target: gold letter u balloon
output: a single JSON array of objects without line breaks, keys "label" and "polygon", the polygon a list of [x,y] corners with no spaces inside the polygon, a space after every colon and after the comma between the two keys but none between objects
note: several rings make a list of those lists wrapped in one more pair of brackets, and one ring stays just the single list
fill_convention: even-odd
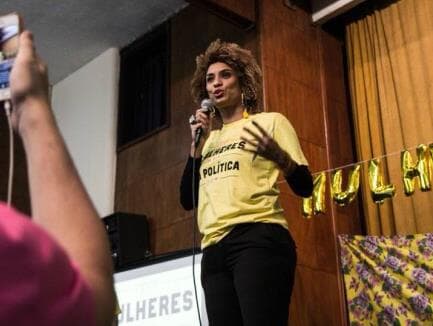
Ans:
[{"label": "gold letter u balloon", "polygon": [[342,169],[339,169],[332,173],[331,188],[331,194],[334,201],[336,203],[340,206],[346,206],[353,201],[357,194],[359,188],[360,178],[360,169],[361,165],[357,164],[349,173],[348,180],[348,186],[346,191],[342,191]]}]

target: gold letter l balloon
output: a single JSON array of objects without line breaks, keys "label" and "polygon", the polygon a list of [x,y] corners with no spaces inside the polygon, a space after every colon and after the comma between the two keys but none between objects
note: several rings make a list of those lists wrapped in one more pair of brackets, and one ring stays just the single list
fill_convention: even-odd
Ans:
[{"label": "gold letter l balloon", "polygon": [[373,159],[369,161],[368,175],[369,177],[369,182],[371,193],[372,198],[374,202],[378,204],[382,204],[386,198],[392,198],[395,194],[395,188],[393,184],[385,185],[383,183],[383,178],[379,167],[380,165],[380,159]]}]

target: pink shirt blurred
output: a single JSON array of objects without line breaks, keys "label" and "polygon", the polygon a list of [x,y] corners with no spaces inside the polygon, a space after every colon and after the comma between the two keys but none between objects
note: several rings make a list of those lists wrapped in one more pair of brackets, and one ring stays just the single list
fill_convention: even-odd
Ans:
[{"label": "pink shirt blurred", "polygon": [[93,297],[89,287],[62,247],[44,230],[16,211],[0,203],[0,325],[95,325],[94,306]]}]

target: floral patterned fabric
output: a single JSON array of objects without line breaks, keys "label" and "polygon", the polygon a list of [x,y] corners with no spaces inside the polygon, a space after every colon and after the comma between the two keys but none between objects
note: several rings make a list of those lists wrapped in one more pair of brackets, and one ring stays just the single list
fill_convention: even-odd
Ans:
[{"label": "floral patterned fabric", "polygon": [[433,233],[416,235],[388,237],[380,236],[356,236],[340,235],[339,237],[342,271],[343,271],[350,325],[433,325]]}]

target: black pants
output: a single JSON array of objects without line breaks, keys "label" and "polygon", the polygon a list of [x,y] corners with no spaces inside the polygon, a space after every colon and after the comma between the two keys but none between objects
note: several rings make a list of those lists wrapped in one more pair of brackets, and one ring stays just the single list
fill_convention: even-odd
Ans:
[{"label": "black pants", "polygon": [[296,262],[296,252],[295,245],[288,231],[279,225],[263,223],[239,224],[224,238],[218,243],[203,250],[201,279],[204,290],[207,310],[210,326],[287,326],[288,320],[288,310],[294,279],[294,274]]}]

